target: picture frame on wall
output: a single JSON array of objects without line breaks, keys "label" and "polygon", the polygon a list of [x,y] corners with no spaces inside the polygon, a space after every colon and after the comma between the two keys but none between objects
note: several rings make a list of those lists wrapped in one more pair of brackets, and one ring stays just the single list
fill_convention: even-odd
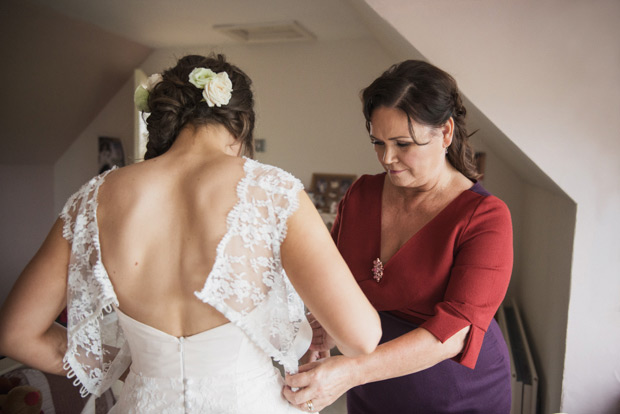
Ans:
[{"label": "picture frame on wall", "polygon": [[340,174],[318,173],[313,173],[310,189],[310,195],[315,206],[319,211],[335,213],[339,202],[357,177],[351,174]]},{"label": "picture frame on wall", "polygon": [[114,166],[121,167],[125,166],[125,158],[122,141],[118,138],[108,137],[99,137],[99,152],[98,157],[99,173],[102,173],[114,167]]}]

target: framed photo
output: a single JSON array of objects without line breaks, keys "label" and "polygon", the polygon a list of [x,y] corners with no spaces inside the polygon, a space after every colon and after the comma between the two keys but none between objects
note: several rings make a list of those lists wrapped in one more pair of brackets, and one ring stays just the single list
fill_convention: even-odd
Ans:
[{"label": "framed photo", "polygon": [[338,203],[342,198],[348,189],[356,179],[356,175],[338,174],[313,173],[310,189],[310,195],[316,207],[319,211],[335,213]]},{"label": "framed photo", "polygon": [[121,167],[125,165],[125,157],[122,142],[119,138],[99,137],[99,152],[98,157],[99,173],[105,172],[115,166]]}]

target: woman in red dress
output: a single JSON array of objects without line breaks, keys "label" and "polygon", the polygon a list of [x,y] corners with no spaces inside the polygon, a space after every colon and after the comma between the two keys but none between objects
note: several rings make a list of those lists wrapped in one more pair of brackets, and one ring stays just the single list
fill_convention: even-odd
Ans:
[{"label": "woman in red dress", "polygon": [[[509,283],[513,262],[511,218],[505,203],[484,190],[479,182],[465,125],[465,110],[455,81],[451,76],[434,66],[422,61],[406,61],[390,68],[363,91],[363,108],[371,143],[385,172],[377,175],[364,175],[353,184],[340,204],[332,235],[361,288],[381,315],[383,331],[381,345],[371,354],[353,358],[338,356],[322,359],[300,367],[300,373],[287,378],[288,387],[301,388],[296,393],[286,387],[285,396],[293,403],[312,400],[314,409],[322,409],[347,391],[348,413],[510,413],[510,367],[506,344],[493,317],[504,297]],[[318,324],[314,323],[314,348],[323,352],[334,345]]]}]

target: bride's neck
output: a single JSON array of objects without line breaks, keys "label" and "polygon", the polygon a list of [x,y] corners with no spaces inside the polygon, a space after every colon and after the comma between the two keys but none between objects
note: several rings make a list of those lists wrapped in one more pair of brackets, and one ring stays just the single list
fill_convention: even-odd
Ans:
[{"label": "bride's neck", "polygon": [[200,158],[204,161],[224,155],[233,156],[239,156],[241,146],[238,140],[222,125],[208,125],[199,127],[189,126],[184,127],[171,147],[167,152],[168,156]]}]

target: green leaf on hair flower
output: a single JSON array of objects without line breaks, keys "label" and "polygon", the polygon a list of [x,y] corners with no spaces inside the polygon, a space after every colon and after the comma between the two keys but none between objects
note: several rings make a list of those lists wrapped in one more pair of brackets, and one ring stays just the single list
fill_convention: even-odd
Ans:
[{"label": "green leaf on hair flower", "polygon": [[135,91],[134,96],[134,101],[136,108],[140,111],[145,112],[149,112],[148,100],[149,96],[149,92],[142,86],[138,86]]}]

